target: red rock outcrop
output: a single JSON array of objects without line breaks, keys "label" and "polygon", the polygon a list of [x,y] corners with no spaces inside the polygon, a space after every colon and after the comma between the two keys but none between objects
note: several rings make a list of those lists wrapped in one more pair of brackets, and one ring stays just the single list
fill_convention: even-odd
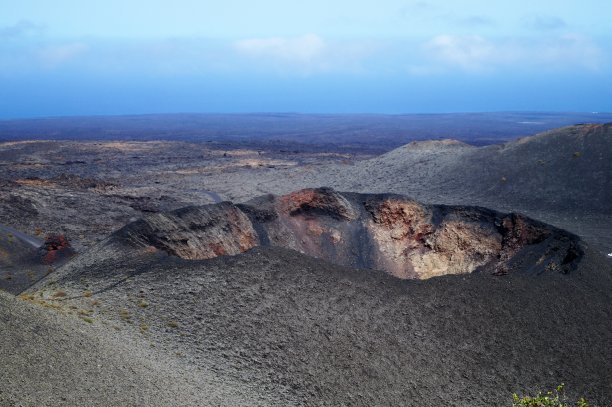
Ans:
[{"label": "red rock outcrop", "polygon": [[75,253],[65,235],[61,234],[50,234],[46,236],[44,244],[39,250],[43,263],[49,265],[57,263],[58,261],[66,259],[74,255]]}]

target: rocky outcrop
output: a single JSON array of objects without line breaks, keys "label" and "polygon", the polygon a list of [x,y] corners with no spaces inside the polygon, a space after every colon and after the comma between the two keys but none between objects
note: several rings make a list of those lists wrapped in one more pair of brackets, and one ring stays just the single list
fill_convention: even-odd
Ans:
[{"label": "rocky outcrop", "polygon": [[43,263],[47,265],[52,265],[64,260],[68,259],[74,255],[75,253],[68,239],[62,234],[50,234],[46,236],[44,244],[39,249],[39,253]]},{"label": "rocky outcrop", "polygon": [[279,197],[268,195],[240,205],[227,202],[199,207],[190,207],[169,213],[152,215],[124,227],[113,238],[151,250],[160,250],[185,259],[209,259],[217,256],[238,254],[257,246],[275,246],[288,248],[338,264],[360,268],[380,269],[400,278],[424,279],[436,276],[484,271],[500,275],[517,270],[570,272],[581,258],[582,252],[578,238],[569,233],[518,214],[504,214],[484,208],[455,206],[425,205],[411,199],[396,195],[369,195],[337,192],[327,188],[303,190]]},{"label": "rocky outcrop", "polygon": [[254,247],[258,244],[257,235],[248,217],[234,205],[228,202],[224,202],[219,204],[185,208],[169,213],[155,213],[131,224],[119,231],[120,236],[134,244],[152,250],[161,250],[173,255],[187,259],[208,259],[223,255],[235,255]]}]

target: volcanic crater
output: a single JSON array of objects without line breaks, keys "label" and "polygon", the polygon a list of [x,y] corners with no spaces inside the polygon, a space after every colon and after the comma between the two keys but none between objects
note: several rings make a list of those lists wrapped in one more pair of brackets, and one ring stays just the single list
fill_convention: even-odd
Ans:
[{"label": "volcanic crater", "polygon": [[575,269],[584,254],[579,237],[565,231],[516,213],[506,214],[480,207],[435,205],[424,204],[403,196],[388,194],[365,194],[338,192],[329,188],[300,190],[283,196],[266,195],[242,204],[226,202],[210,205],[186,207],[175,211],[150,215],[127,225],[112,236],[111,240],[153,252],[161,251],[184,259],[199,260],[225,255],[236,255],[258,246],[273,246],[287,248],[343,266],[382,270],[401,279],[425,279],[436,276],[482,272],[500,275],[518,271],[537,274],[545,272],[567,273]]}]

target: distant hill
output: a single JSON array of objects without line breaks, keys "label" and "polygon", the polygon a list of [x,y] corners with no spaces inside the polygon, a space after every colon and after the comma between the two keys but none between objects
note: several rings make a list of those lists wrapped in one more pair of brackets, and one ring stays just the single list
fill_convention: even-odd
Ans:
[{"label": "distant hill", "polygon": [[478,148],[454,141],[439,141],[413,142],[371,160],[361,162],[327,179],[325,174],[321,174],[319,182],[324,185],[330,184],[337,189],[344,189],[375,192],[394,192],[408,195],[428,202],[462,204],[478,204],[486,206],[525,209],[549,210],[582,213],[594,212],[612,215],[612,123],[580,125],[561,128],[502,144]]}]

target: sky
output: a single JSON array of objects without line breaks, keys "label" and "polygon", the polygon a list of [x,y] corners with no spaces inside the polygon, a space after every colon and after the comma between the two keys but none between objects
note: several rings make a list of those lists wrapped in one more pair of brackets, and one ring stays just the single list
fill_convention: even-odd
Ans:
[{"label": "sky", "polygon": [[0,119],[51,116],[195,112],[412,113],[496,111],[612,111],[612,4],[609,0],[553,1],[429,0],[419,1],[387,0],[368,1],[322,0],[197,1],[193,0],[107,0],[103,1],[67,0],[0,0]]}]

